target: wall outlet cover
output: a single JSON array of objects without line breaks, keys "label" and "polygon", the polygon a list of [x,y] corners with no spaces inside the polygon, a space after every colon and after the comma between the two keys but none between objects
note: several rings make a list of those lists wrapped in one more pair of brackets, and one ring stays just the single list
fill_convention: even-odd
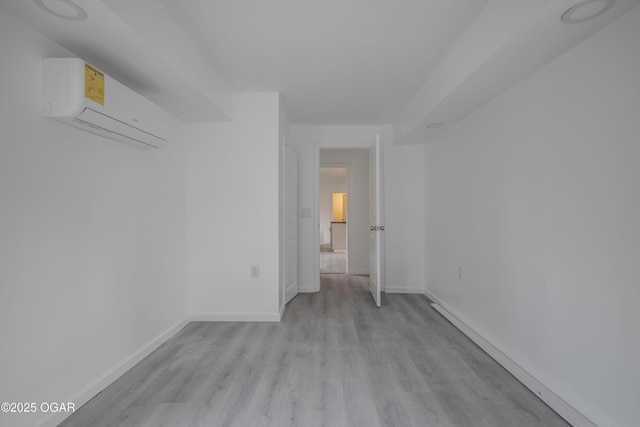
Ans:
[{"label": "wall outlet cover", "polygon": [[250,268],[250,272],[251,278],[258,278],[260,275],[260,267],[257,265],[252,265]]}]

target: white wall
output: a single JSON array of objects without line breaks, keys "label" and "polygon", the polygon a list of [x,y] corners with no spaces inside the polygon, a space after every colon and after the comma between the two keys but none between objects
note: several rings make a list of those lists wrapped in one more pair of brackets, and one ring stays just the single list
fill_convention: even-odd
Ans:
[{"label": "white wall", "polygon": [[410,293],[423,293],[425,288],[425,239],[424,168],[424,145],[394,145],[392,126],[384,126],[382,135],[383,153],[385,215],[384,222],[386,281],[385,292]]},{"label": "white wall", "polygon": [[[325,175],[321,170],[319,193],[319,200],[320,240],[320,244],[329,244],[331,241],[331,235],[330,228],[333,217],[332,208],[332,201],[333,193],[347,193],[346,174],[337,176],[329,171],[332,169],[326,169]],[[349,204],[347,199],[347,209]]]},{"label": "white wall", "polygon": [[[234,98],[234,121],[226,123],[192,124],[185,126],[185,139],[187,143],[187,202],[190,311],[197,319],[216,320],[279,320],[280,260],[280,212],[279,185],[280,163],[279,96],[275,94],[236,94]],[[260,266],[260,278],[250,278],[250,268],[253,264]]]},{"label": "white wall", "polygon": [[[423,292],[425,283],[424,262],[425,247],[424,242],[425,229],[424,214],[423,146],[397,146],[393,144],[391,126],[311,126],[295,125],[290,127],[290,140],[299,157],[299,208],[314,208],[315,164],[320,161],[316,156],[316,147],[347,147],[357,145],[371,144],[377,133],[382,135],[384,158],[383,172],[385,197],[386,247],[386,285],[388,291],[405,292]],[[299,218],[299,274],[301,290],[311,292],[319,290],[316,286],[317,279],[314,267],[316,249],[314,245],[318,229],[318,219],[316,211],[313,218]],[[400,205],[408,207],[404,210],[395,209]]]},{"label": "white wall", "polygon": [[[0,402],[74,402],[78,407],[120,372],[119,368],[181,326],[187,315],[186,258],[186,222],[184,206],[184,150],[179,131],[174,127],[167,147],[156,151],[144,151],[43,118],[41,114],[41,57],[71,55],[5,13],[0,13],[0,167],[0,322],[2,326],[0,360]],[[49,414],[39,412],[35,414],[0,414],[0,425],[23,426],[40,425]]]},{"label": "white wall", "polygon": [[[638,337],[640,289],[640,191],[640,86],[637,79],[640,74],[640,10],[635,10],[568,52],[514,88],[490,102],[426,146],[426,178],[428,291],[451,309],[469,325],[600,426],[634,426],[638,423],[640,341]],[[457,266],[463,267],[463,279],[458,279]]]},{"label": "white wall", "polygon": [[[348,264],[347,269],[350,274],[369,274],[369,149],[320,149],[320,166],[343,164],[348,168],[347,183],[348,194],[347,209],[347,236]],[[320,191],[319,196],[332,197]]]}]

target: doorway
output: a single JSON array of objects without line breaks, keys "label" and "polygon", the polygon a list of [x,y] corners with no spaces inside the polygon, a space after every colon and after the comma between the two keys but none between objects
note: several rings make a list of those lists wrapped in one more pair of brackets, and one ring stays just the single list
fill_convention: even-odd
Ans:
[{"label": "doorway", "polygon": [[348,167],[325,167],[320,167],[320,191],[318,203],[319,209],[320,274],[348,274],[348,232],[347,187],[347,181]]},{"label": "doorway", "polygon": [[315,277],[314,292],[321,291],[320,254],[321,231],[320,216],[320,169],[324,167],[346,167],[348,171],[347,178],[347,196],[348,200],[347,217],[347,269],[348,275],[363,275],[369,277],[370,291],[377,306],[381,306],[381,292],[384,288],[384,229],[382,185],[382,153],[379,134],[371,142],[357,142],[347,145],[343,143],[320,143],[316,144],[315,167],[315,212],[317,229],[313,232],[315,243]]},{"label": "doorway", "polygon": [[[316,211],[318,215],[318,240],[323,246],[318,245],[317,262],[318,268],[317,272],[318,290],[320,286],[320,275],[328,271],[320,266],[320,262],[328,258],[333,253],[333,258],[338,258],[340,254],[340,244],[344,242],[346,269],[338,271],[343,274],[356,275],[368,275],[370,271],[369,248],[369,160],[370,146],[359,147],[319,147],[317,152],[318,182],[316,197]],[[346,221],[333,221],[332,209],[334,205],[333,200],[334,192],[337,200],[342,193],[346,193]],[[333,252],[322,252],[331,242],[331,236],[333,240]]]}]

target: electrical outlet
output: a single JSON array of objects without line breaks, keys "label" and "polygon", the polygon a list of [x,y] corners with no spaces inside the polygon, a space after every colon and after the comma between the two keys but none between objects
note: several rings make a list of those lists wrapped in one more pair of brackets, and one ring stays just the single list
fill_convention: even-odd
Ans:
[{"label": "electrical outlet", "polygon": [[260,274],[260,267],[257,265],[254,265],[250,266],[250,274],[251,278],[259,278]]},{"label": "electrical outlet", "polygon": [[463,271],[461,266],[459,266],[458,269],[458,278],[461,279],[463,278]]}]

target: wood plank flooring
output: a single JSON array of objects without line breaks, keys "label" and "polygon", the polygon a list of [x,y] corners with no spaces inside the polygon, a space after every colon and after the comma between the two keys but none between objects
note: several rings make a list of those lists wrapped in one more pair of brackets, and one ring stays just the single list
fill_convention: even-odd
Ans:
[{"label": "wood plank flooring", "polygon": [[346,257],[346,251],[338,250],[339,251],[327,252],[320,252],[320,274],[343,274],[347,272]]},{"label": "wood plank flooring", "polygon": [[368,291],[368,276],[322,275],[320,293],[298,295],[289,305],[281,323],[215,323],[193,322],[61,424],[66,427],[147,426],[151,427],[224,426],[367,426],[484,426],[489,427],[568,426],[560,417],[430,307],[425,296],[392,294],[384,296],[382,308],[376,308]]}]

